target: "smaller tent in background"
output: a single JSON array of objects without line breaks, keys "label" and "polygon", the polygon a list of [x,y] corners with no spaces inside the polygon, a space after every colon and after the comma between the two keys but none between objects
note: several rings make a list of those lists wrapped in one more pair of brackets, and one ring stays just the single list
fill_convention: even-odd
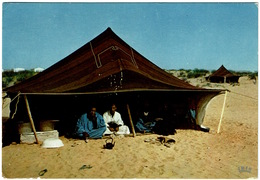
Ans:
[{"label": "smaller tent in background", "polygon": [[217,71],[207,77],[206,78],[207,81],[218,83],[238,83],[240,76],[234,74],[229,71],[222,65]]}]

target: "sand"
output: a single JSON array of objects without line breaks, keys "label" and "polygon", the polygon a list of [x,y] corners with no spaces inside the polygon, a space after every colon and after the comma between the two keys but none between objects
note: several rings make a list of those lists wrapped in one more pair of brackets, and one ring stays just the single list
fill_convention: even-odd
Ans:
[{"label": "sand", "polygon": [[[115,146],[112,150],[102,149],[106,139],[90,140],[87,144],[82,140],[68,139],[64,137],[60,137],[65,146],[54,149],[46,149],[36,144],[29,145],[23,144],[10,145],[2,148],[2,176],[6,178],[116,178],[231,178],[235,179],[242,178],[257,178],[258,174],[258,83],[255,84],[246,77],[241,77],[239,86],[234,86],[227,84],[211,84],[212,87],[222,88],[226,88],[232,91],[227,94],[226,106],[219,135],[217,131],[225,94],[216,97],[209,103],[203,125],[211,128],[209,133],[193,130],[183,130],[177,129],[177,134],[167,137],[175,139],[176,143],[169,146],[168,147],[154,140],[160,136],[155,134],[132,137],[123,137],[119,136],[115,137]],[[41,177],[38,172],[47,168],[47,172]],[[190,82],[195,85],[198,83],[195,79]],[[84,165],[88,168],[80,169]]]}]

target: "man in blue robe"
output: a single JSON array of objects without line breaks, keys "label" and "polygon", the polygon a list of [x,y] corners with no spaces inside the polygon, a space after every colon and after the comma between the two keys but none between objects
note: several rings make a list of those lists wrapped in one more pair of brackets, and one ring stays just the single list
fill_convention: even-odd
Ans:
[{"label": "man in blue robe", "polygon": [[136,127],[138,131],[143,133],[148,132],[148,133],[152,132],[154,127],[155,127],[156,123],[155,118],[152,111],[151,113],[151,110],[150,105],[148,101],[146,101],[143,106],[140,112],[138,112],[138,120],[136,124]]},{"label": "man in blue robe", "polygon": [[86,139],[91,138],[95,139],[100,138],[102,138],[103,134],[104,133],[106,129],[106,125],[104,120],[102,116],[98,113],[96,111],[96,107],[92,107],[89,113],[86,113],[81,116],[78,120],[76,126],[76,131],[75,133],[77,137]]}]

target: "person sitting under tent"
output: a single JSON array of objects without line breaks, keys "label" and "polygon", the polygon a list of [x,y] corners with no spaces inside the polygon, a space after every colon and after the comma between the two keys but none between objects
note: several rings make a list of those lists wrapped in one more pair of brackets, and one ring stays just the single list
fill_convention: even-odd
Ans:
[{"label": "person sitting under tent", "polygon": [[136,124],[136,127],[139,132],[144,132],[142,133],[148,132],[148,133],[152,132],[155,125],[156,125],[156,121],[154,119],[152,114],[149,109],[149,104],[147,103],[145,103],[143,109],[144,110],[139,113],[141,114],[138,114],[138,120]]},{"label": "person sitting under tent", "polygon": [[190,123],[192,128],[198,130],[204,131],[205,132],[209,132],[210,128],[206,127],[202,125],[198,125],[196,121],[196,99],[188,98],[188,111],[186,117],[188,119],[188,123]]},{"label": "person sitting under tent", "polygon": [[196,129],[197,125],[196,124],[196,107],[195,100],[190,98],[188,98],[187,101],[188,107],[188,111],[186,117],[188,119],[188,123],[190,123],[193,128]]},{"label": "person sitting under tent", "polygon": [[171,109],[170,105],[166,102],[165,101],[161,107],[159,107],[158,115],[157,113],[155,120],[157,122],[153,129],[154,133],[162,135],[174,135],[176,132],[176,115],[172,108]]},{"label": "person sitting under tent", "polygon": [[106,127],[107,127],[105,132],[104,135],[113,134],[113,133],[120,134],[130,134],[130,130],[129,130],[128,126],[124,125],[124,123],[121,117],[121,114],[115,110],[117,110],[117,108],[115,104],[112,104],[110,110],[106,111],[103,115],[104,121],[105,119]]},{"label": "person sitting under tent", "polygon": [[98,113],[96,111],[96,107],[94,106],[92,106],[89,113],[86,113],[81,116],[78,120],[76,126],[76,130],[75,135],[80,138],[86,139],[91,138],[95,139],[102,138],[103,135],[106,129],[106,125],[104,120],[102,116]]}]

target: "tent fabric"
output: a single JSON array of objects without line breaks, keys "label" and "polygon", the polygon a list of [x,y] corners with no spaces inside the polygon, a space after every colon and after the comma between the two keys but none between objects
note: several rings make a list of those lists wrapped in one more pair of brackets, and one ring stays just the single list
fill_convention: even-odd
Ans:
[{"label": "tent fabric", "polygon": [[71,54],[42,72],[20,83],[14,85],[5,89],[9,93],[15,93],[19,92],[23,94],[28,94],[33,93],[37,94],[66,93],[97,93],[133,91],[153,91],[176,90],[199,91],[215,91],[193,86],[169,74],[151,62],[136,51],[126,43],[111,30],[111,28],[109,28],[92,40]]},{"label": "tent fabric", "polygon": [[[184,118],[186,107],[192,100],[196,105],[196,125],[202,125],[207,106],[211,99],[225,91],[218,89],[207,89],[194,86],[173,76],[157,66],[136,51],[120,38],[109,28],[92,40],[74,52],[50,67],[36,75],[20,83],[4,89],[14,100],[15,96],[24,95],[28,96],[32,110],[34,118],[39,121],[43,119],[65,119],[63,126],[73,127],[69,122],[81,113],[86,111],[86,104],[93,102],[99,105],[100,110],[105,109],[106,103],[116,99],[121,108],[126,104],[130,104],[135,113],[141,105],[138,105],[137,101],[148,100],[158,106],[162,106],[166,101],[170,103],[174,111],[178,112]],[[18,103],[11,103],[11,111],[17,120],[24,119],[26,111],[25,102],[21,101]]]},{"label": "tent fabric", "polygon": [[240,76],[238,76],[234,74],[229,71],[222,65],[218,70],[211,75],[207,77],[207,81],[208,80],[212,82],[225,82],[223,81],[230,82],[238,82],[238,80]]}]

